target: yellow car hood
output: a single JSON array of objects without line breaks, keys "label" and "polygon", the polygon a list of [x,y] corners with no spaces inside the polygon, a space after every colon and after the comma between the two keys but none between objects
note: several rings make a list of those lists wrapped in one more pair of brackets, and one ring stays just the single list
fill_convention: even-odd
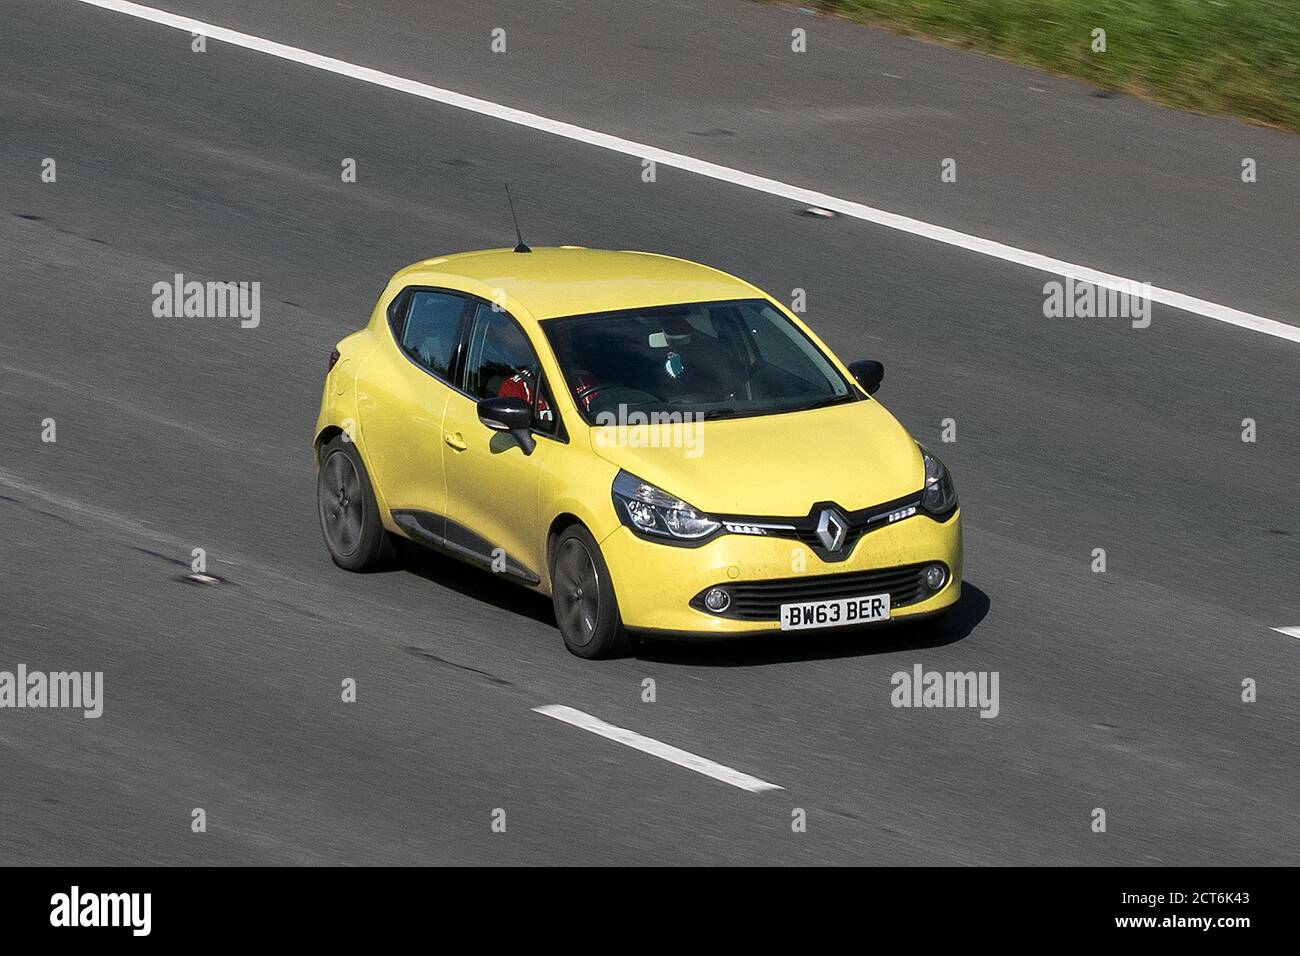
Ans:
[{"label": "yellow car hood", "polygon": [[622,429],[591,429],[593,451],[615,465],[708,513],[753,516],[805,516],[815,502],[831,501],[850,511],[890,501],[921,490],[924,483],[924,466],[918,446],[904,428],[874,399],[799,412],[687,424],[632,425]]}]

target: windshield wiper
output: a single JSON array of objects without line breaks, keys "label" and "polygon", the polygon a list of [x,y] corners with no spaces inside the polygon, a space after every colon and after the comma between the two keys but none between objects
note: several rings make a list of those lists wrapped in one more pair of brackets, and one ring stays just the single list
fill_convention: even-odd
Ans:
[{"label": "windshield wiper", "polygon": [[787,411],[795,412],[809,410],[839,404],[851,399],[851,395],[846,394],[839,396],[832,396],[814,401],[804,405],[797,406]]},{"label": "windshield wiper", "polygon": [[702,413],[702,418],[706,420],[716,418],[721,418],[733,416],[737,414],[737,409],[730,407],[725,407],[721,408],[716,408],[708,410]]}]

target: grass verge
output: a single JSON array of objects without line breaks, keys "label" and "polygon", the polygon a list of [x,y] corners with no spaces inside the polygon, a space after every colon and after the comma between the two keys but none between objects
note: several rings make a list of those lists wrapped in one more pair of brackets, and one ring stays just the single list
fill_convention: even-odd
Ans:
[{"label": "grass verge", "polygon": [[[990,54],[1174,106],[1212,114],[1228,115],[1300,131],[1300,0],[817,0],[816,6],[829,12]],[[1095,28],[1105,30],[1105,52],[1093,52]]]}]

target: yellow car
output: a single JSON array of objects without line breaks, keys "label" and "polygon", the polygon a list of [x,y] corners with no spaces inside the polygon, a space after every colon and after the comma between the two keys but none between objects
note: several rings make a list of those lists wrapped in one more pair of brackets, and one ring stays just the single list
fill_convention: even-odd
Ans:
[{"label": "yellow car", "polygon": [[320,522],[333,562],[358,572],[390,559],[394,535],[444,551],[551,597],[564,644],[576,655],[593,658],[626,650],[633,634],[718,636],[862,626],[936,615],[958,601],[962,569],[960,514],[951,476],[940,460],[919,445],[873,397],[884,373],[879,362],[842,363],[797,316],[755,286],[709,267],[661,255],[564,247],[531,249],[466,252],[415,263],[393,276],[364,329],[344,338],[331,355],[314,441]]}]

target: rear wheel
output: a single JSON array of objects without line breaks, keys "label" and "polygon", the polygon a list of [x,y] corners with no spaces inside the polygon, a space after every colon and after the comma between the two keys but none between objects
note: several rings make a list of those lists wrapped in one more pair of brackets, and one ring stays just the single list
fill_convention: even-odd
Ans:
[{"label": "rear wheel", "polygon": [[331,558],[340,567],[353,571],[371,570],[391,560],[394,554],[393,546],[379,516],[378,506],[362,460],[352,444],[337,436],[323,448],[317,483],[318,510],[324,539]]},{"label": "rear wheel", "polygon": [[551,553],[551,578],[553,603],[556,620],[567,648],[576,655],[585,658],[609,657],[627,653],[632,648],[632,639],[622,624],[608,568],[594,539],[582,525],[572,525],[563,532],[556,541]]}]

